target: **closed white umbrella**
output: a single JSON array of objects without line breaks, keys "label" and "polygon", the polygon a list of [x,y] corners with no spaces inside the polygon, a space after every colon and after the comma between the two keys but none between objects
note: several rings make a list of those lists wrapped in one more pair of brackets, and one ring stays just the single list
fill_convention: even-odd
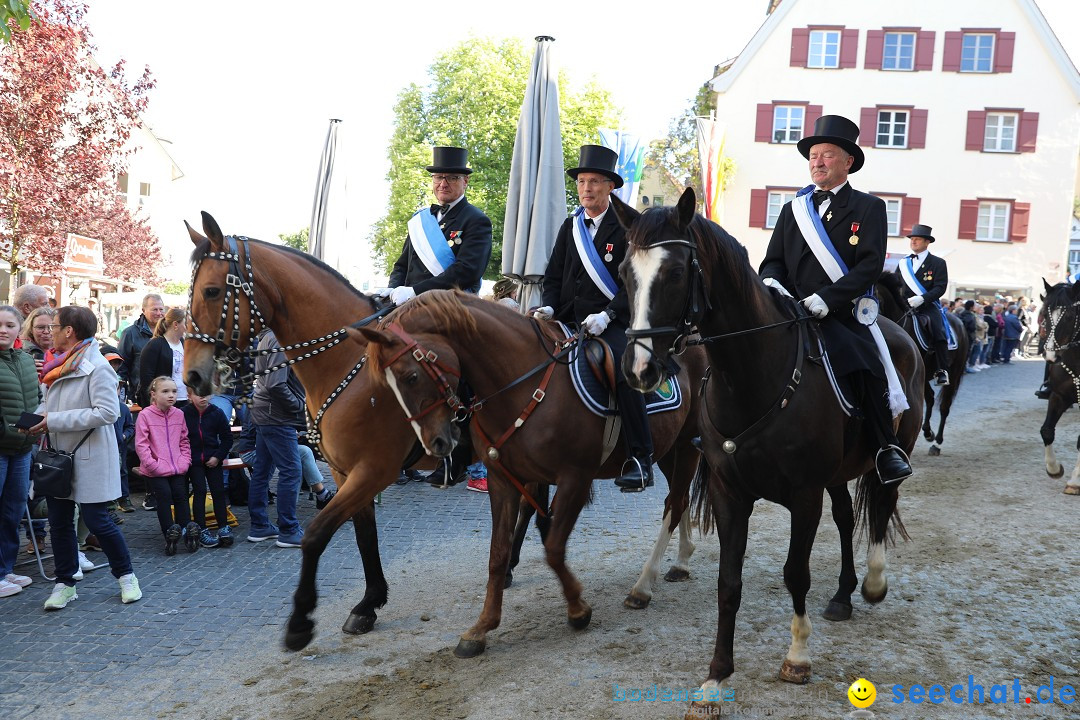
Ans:
[{"label": "closed white umbrella", "polygon": [[326,250],[326,240],[328,209],[330,204],[331,182],[333,176],[335,155],[337,148],[337,132],[341,119],[331,119],[327,136],[320,162],[316,183],[312,214],[310,224],[308,253],[323,261]]},{"label": "closed white umbrella", "polygon": [[541,303],[542,280],[558,229],[567,216],[562,141],[559,115],[558,76],[552,56],[553,37],[539,35],[518,123],[509,179],[503,238],[502,273],[520,282],[519,303],[522,312]]}]

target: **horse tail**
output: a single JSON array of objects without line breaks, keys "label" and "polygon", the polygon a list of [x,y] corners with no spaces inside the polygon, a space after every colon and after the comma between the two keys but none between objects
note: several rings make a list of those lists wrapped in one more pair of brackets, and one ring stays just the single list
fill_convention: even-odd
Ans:
[{"label": "horse tail", "polygon": [[911,539],[904,525],[897,506],[898,492],[898,484],[883,485],[877,473],[872,471],[861,476],[857,481],[854,499],[854,512],[857,524],[856,545],[860,542],[868,530],[871,542],[883,542],[888,546],[895,546],[897,532],[905,542]]},{"label": "horse tail", "polygon": [[711,491],[709,479],[711,474],[709,465],[704,453],[702,453],[691,483],[691,497],[692,521],[697,524],[702,535],[706,535],[711,531],[714,519],[711,503]]}]

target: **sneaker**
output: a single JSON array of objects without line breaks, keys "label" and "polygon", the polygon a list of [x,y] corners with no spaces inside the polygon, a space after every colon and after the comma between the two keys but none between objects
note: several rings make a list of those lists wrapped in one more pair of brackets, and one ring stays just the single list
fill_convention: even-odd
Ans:
[{"label": "sneaker", "polygon": [[208,528],[203,530],[200,535],[200,543],[202,547],[209,548],[218,547],[220,543],[219,540],[218,533]]},{"label": "sneaker", "polygon": [[127,513],[131,513],[135,511],[135,509],[129,497],[125,496],[117,500],[117,506],[120,512]]},{"label": "sneaker", "polygon": [[66,585],[62,583],[57,583],[48,599],[44,603],[44,610],[57,610],[62,609],[68,605],[71,601],[78,598],[75,587]]},{"label": "sneaker", "polygon": [[278,528],[271,524],[267,528],[257,529],[253,528],[248,534],[247,539],[250,542],[256,543],[277,538],[279,534]]},{"label": "sneaker", "polygon": [[3,581],[9,582],[18,586],[21,588],[26,587],[32,584],[32,580],[29,576],[16,575],[18,574],[7,574]]},{"label": "sneaker", "polygon": [[488,493],[488,486],[487,477],[482,478],[470,478],[466,485],[467,490],[483,493]]},{"label": "sneaker", "polygon": [[199,543],[202,530],[198,524],[193,522],[189,522],[184,530],[184,540],[186,548],[190,552],[196,552],[199,547]]},{"label": "sneaker", "polygon": [[282,548],[300,548],[304,535],[302,530],[298,530],[295,534],[283,535],[279,535],[276,542],[276,546]]},{"label": "sneaker", "polygon": [[86,538],[80,549],[84,551],[102,551],[102,548],[98,540],[95,535],[91,534],[86,537]]},{"label": "sneaker", "polygon": [[114,510],[109,510],[108,515],[109,519],[116,525],[121,525],[124,521],[122,517]]},{"label": "sneaker", "polygon": [[128,573],[117,579],[121,589],[121,597],[122,603],[127,604],[132,603],[142,598],[142,592],[137,579],[133,573]]},{"label": "sneaker", "polygon": [[181,527],[177,524],[173,524],[166,530],[165,535],[166,542],[165,549],[166,556],[172,556],[176,554],[177,550],[177,546],[182,534]]},{"label": "sneaker", "polygon": [[22,586],[4,579],[6,580],[0,580],[0,597],[6,597],[14,595],[22,591]]},{"label": "sneaker", "polygon": [[87,557],[82,551],[78,551],[78,558],[81,571],[90,571],[95,569],[95,564],[87,558]]},{"label": "sneaker", "polygon": [[333,490],[325,487],[322,493],[316,495],[316,508],[319,510],[323,509],[337,493]]},{"label": "sneaker", "polygon": [[231,529],[228,525],[224,525],[217,533],[218,542],[220,547],[231,547],[235,541]]},{"label": "sneaker", "polygon": [[156,502],[155,502],[152,494],[147,494],[142,505],[143,509],[149,511],[156,511]]}]

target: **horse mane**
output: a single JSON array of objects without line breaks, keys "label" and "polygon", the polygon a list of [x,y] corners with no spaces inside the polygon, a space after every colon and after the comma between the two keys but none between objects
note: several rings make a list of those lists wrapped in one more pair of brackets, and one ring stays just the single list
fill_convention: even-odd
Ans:
[{"label": "horse mane", "polygon": [[878,286],[883,292],[888,294],[888,299],[893,306],[900,309],[902,314],[903,310],[906,306],[906,302],[903,296],[903,289],[904,285],[902,280],[896,273],[883,271],[878,279]]}]

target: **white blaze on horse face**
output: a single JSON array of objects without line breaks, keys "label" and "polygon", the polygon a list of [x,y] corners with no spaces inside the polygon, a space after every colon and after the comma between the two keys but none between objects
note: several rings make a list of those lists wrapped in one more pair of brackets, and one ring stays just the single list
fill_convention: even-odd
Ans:
[{"label": "white blaze on horse face", "polygon": [[[637,290],[633,300],[631,329],[642,330],[651,328],[651,320],[649,316],[654,284],[659,291],[658,277],[661,265],[668,254],[667,249],[661,247],[639,248],[631,255],[630,266],[637,284]],[[646,368],[652,355],[653,342],[652,338],[641,338],[630,347],[632,354],[632,374],[639,377]]]},{"label": "white blaze on horse face", "polygon": [[[399,388],[396,382],[396,378],[391,370],[388,366],[384,370],[388,384],[399,403],[405,414],[406,418],[413,416],[403,398]],[[411,419],[410,423],[421,444],[428,455],[433,455],[423,436],[422,428],[417,421]]]}]

